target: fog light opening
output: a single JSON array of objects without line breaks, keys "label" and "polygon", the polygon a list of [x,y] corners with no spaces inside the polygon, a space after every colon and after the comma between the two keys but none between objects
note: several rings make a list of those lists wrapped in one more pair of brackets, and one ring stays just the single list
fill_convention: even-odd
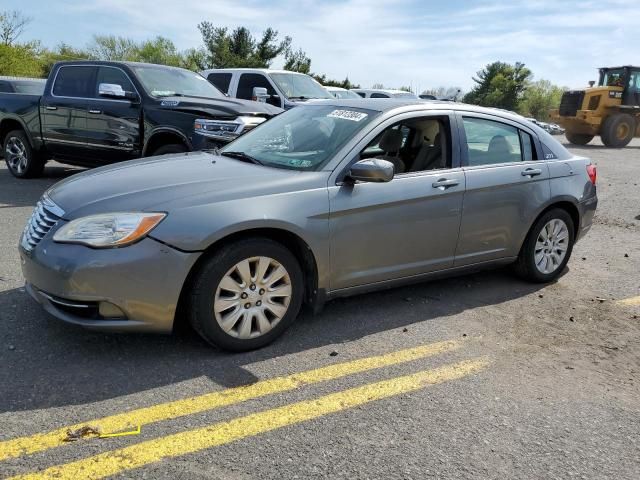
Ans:
[{"label": "fog light opening", "polygon": [[125,313],[118,307],[110,302],[106,302],[102,301],[103,302],[99,302],[98,311],[100,316],[106,319],[126,319]]}]

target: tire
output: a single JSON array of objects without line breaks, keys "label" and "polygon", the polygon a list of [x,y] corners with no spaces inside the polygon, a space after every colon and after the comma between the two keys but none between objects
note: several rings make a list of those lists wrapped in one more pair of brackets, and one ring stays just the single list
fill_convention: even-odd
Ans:
[{"label": "tire", "polygon": [[575,133],[567,131],[565,133],[566,138],[569,142],[575,145],[586,145],[595,137],[592,135]]},{"label": "tire", "polygon": [[601,139],[604,145],[611,148],[623,148],[632,140],[635,134],[636,124],[635,120],[630,114],[617,114],[607,117],[603,123],[601,134]]},{"label": "tire", "polygon": [[[196,274],[192,283],[188,309],[190,322],[194,329],[209,343],[226,350],[238,352],[252,350],[266,345],[278,338],[296,318],[300,310],[304,294],[303,273],[295,256],[281,244],[265,238],[254,238],[239,241],[224,247],[205,261]],[[285,274],[282,278],[280,267],[284,269]]]},{"label": "tire", "polygon": [[5,138],[3,144],[3,154],[9,171],[17,178],[32,178],[40,176],[43,171],[45,162],[40,157],[32,148],[26,135],[22,130],[15,130],[8,133]]},{"label": "tire", "polygon": [[163,145],[159,147],[149,155],[152,156],[156,156],[160,155],[180,153],[184,153],[188,151],[186,146],[182,144],[170,144],[166,145]]},{"label": "tire", "polygon": [[[522,246],[515,268],[517,274],[523,279],[537,283],[545,283],[553,281],[561,274],[570,258],[575,240],[574,220],[565,209],[555,208],[541,215],[531,228]],[[556,222],[563,222],[565,230],[559,229],[554,242],[552,238],[548,245],[543,244],[544,236],[543,230],[549,225],[557,225],[561,228],[561,224]],[[565,249],[563,258],[558,258],[562,245]],[[544,257],[547,257],[550,264],[545,263]],[[564,241],[559,239],[564,235]],[[552,251],[547,256],[546,251]],[[548,264],[548,271],[544,271]],[[560,261],[555,263],[554,259]],[[553,247],[557,245],[557,250]]]}]

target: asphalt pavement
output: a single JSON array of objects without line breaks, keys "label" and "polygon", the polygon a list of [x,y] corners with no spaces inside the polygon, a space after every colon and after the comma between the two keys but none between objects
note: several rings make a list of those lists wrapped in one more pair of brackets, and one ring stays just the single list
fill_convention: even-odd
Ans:
[{"label": "asphalt pavement", "polygon": [[79,170],[54,163],[47,164],[43,179],[17,180],[0,167],[0,478],[63,478],[244,479],[485,479],[640,479],[640,138],[624,149],[610,150],[599,144],[569,149],[592,158],[598,167],[599,208],[592,231],[577,244],[565,273],[551,285],[532,285],[516,279],[508,268],[337,300],[316,317],[306,312],[275,344],[251,353],[231,354],[212,349],[187,328],[169,336],[100,334],[65,325],[48,316],[25,294],[17,249],[18,239],[35,203],[47,187]]}]

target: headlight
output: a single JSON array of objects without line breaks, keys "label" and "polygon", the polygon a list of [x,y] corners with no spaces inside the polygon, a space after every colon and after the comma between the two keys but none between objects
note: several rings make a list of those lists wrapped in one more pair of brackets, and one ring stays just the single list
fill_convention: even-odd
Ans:
[{"label": "headlight", "polygon": [[261,117],[254,117],[242,116],[230,121],[223,120],[197,119],[194,122],[194,132],[197,134],[219,139],[224,140],[230,140],[266,121],[266,119]]},{"label": "headlight", "polygon": [[92,215],[74,220],[63,226],[54,234],[53,241],[61,243],[74,243],[81,244],[96,248],[104,248],[126,246],[143,238],[165,218],[166,213],[124,213],[115,213]]}]

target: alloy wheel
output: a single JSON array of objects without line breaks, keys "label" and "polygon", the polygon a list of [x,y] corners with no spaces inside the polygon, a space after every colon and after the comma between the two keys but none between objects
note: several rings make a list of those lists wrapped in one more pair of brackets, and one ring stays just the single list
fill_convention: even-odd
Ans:
[{"label": "alloy wheel", "polygon": [[543,227],[538,236],[535,247],[534,256],[536,268],[543,274],[550,274],[556,271],[562,263],[567,253],[569,245],[569,231],[566,223],[562,220],[556,218],[551,220]]},{"label": "alloy wheel", "polygon": [[21,175],[26,171],[28,162],[27,151],[25,146],[21,139],[16,137],[12,137],[8,139],[5,148],[5,157],[8,165],[16,174]]},{"label": "alloy wheel", "polygon": [[261,256],[244,259],[229,269],[220,282],[215,292],[214,307],[214,315],[220,327],[229,335],[241,339],[246,339],[259,337],[269,332],[280,322],[287,312],[292,296],[292,284],[289,274],[282,264],[272,258]]}]

